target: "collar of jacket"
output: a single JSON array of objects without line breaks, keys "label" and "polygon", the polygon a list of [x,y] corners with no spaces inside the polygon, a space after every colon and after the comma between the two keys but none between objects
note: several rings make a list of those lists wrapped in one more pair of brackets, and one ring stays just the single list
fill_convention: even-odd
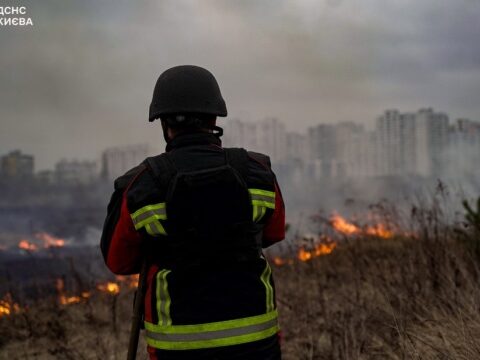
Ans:
[{"label": "collar of jacket", "polygon": [[207,145],[211,144],[221,146],[221,139],[212,134],[203,132],[199,133],[191,133],[181,134],[177,136],[173,139],[168,142],[166,148],[167,152],[172,150],[176,148],[193,145]]}]

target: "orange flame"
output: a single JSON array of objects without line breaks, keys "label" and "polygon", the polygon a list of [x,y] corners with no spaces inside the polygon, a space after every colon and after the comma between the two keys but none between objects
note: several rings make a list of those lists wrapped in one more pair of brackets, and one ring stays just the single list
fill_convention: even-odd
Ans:
[{"label": "orange flame", "polygon": [[310,260],[313,258],[321,256],[330,254],[336,247],[338,245],[334,242],[329,242],[331,243],[322,243],[318,244],[315,248],[311,250],[307,250],[303,247],[300,248],[297,255],[297,258],[301,261],[305,262]]},{"label": "orange flame", "polygon": [[59,278],[57,279],[56,280],[56,287],[58,294],[58,300],[61,305],[68,305],[78,303],[89,298],[90,297],[90,293],[85,291],[81,293],[81,296],[67,296],[65,293],[64,287],[64,283],[63,279]]},{"label": "orange flame", "polygon": [[[65,244],[65,239],[57,238],[45,232],[35,233],[35,237],[43,242],[43,248],[63,247]],[[36,244],[28,241],[29,240],[22,239],[18,244],[18,248],[30,251],[38,251],[40,247]]]},{"label": "orange flame", "polygon": [[312,257],[312,253],[306,250],[303,247],[299,249],[297,256],[299,260],[303,261],[307,261],[311,259]]},{"label": "orange flame", "polygon": [[118,275],[116,276],[116,280],[121,283],[125,283],[126,284],[128,288],[137,288],[139,279],[139,274],[136,274],[132,275],[127,275],[129,276],[122,275]]},{"label": "orange flame", "polygon": [[316,246],[315,251],[314,249],[314,254],[316,257],[330,254],[336,248],[337,244],[335,242],[331,242],[329,243],[322,243]]},{"label": "orange flame", "polygon": [[356,234],[362,231],[361,230],[358,226],[357,226],[349,222],[344,218],[337,214],[332,214],[330,219],[332,227],[337,231],[344,234],[349,235]]},{"label": "orange flame", "polygon": [[49,234],[44,232],[39,232],[41,233],[36,233],[35,236],[36,238],[43,241],[43,244],[44,248],[59,247],[63,247],[65,244],[65,240],[60,238],[57,238]]},{"label": "orange flame", "polygon": [[390,238],[394,236],[394,233],[385,226],[386,225],[380,224],[376,224],[376,225],[368,227],[367,228],[365,232],[369,235],[380,237],[385,239]]},{"label": "orange flame", "polygon": [[338,232],[347,235],[363,234],[385,238],[390,238],[394,236],[393,231],[389,229],[385,224],[379,223],[374,225],[361,228],[350,222],[341,216],[337,214],[333,214],[330,219],[332,227]]},{"label": "orange flame", "polygon": [[273,260],[274,264],[278,266],[286,265],[287,261],[279,257],[274,257]]},{"label": "orange flame", "polygon": [[108,282],[104,284],[98,284],[96,288],[100,291],[108,293],[113,295],[117,295],[120,291],[120,286],[116,283],[112,282]]},{"label": "orange flame", "polygon": [[21,249],[28,251],[37,251],[38,249],[37,245],[34,244],[29,242],[26,240],[22,240],[18,243],[18,247]]},{"label": "orange flame", "polygon": [[20,306],[16,303],[14,303],[10,293],[8,293],[2,298],[4,299],[0,299],[0,318],[6,316],[8,316],[12,314],[20,312]]},{"label": "orange flame", "polygon": [[282,266],[288,264],[288,265],[292,265],[293,263],[293,259],[284,259],[280,257],[277,256],[272,259],[273,263],[277,266]]}]

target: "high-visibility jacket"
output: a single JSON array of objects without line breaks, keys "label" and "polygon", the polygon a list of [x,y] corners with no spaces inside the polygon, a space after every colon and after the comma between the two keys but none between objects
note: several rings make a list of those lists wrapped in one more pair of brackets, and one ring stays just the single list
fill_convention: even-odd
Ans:
[{"label": "high-visibility jacket", "polygon": [[[101,248],[106,263],[110,270],[117,274],[133,274],[139,272],[146,240],[151,244],[148,252],[149,266],[145,304],[145,321],[146,337],[152,359],[158,351],[206,351],[222,347],[234,347],[274,337],[279,330],[275,300],[275,289],[270,266],[260,251],[255,253],[243,248],[233,248],[229,253],[223,249],[212,249],[203,254],[201,244],[195,247],[195,239],[187,246],[173,249],[171,236],[174,219],[169,222],[169,207],[166,197],[167,189],[158,187],[158,182],[147,163],[144,162],[115,181],[115,190],[109,204],[101,241]],[[248,152],[243,177],[248,190],[251,221],[262,248],[284,239],[285,213],[283,199],[266,155]],[[168,156],[181,171],[198,171],[221,165],[225,158],[225,152],[218,138],[208,133],[183,134],[170,141],[167,147]],[[221,214],[212,213],[199,215],[221,218]],[[227,244],[233,239],[221,239]]]}]

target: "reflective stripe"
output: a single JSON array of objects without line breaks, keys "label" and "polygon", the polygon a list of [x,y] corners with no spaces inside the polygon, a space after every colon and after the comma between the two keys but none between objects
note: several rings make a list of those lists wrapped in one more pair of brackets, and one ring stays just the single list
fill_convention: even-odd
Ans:
[{"label": "reflective stripe", "polygon": [[251,197],[252,203],[255,206],[260,206],[267,207],[273,209],[275,209],[275,192],[251,188],[249,191]]},{"label": "reflective stripe", "polygon": [[264,270],[262,273],[260,278],[265,287],[266,295],[266,311],[269,312],[274,310],[273,289],[270,279],[271,277],[271,269],[268,262],[265,259],[266,265]]},{"label": "reflective stripe", "polygon": [[133,218],[132,219],[135,225],[139,224],[140,228],[142,226],[141,223],[146,220],[152,217],[156,219],[166,220],[166,210],[167,209],[163,208],[161,209],[149,210]]},{"label": "reflective stripe", "polygon": [[253,221],[256,222],[260,221],[262,219],[266,212],[266,207],[253,205]]},{"label": "reflective stripe", "polygon": [[157,281],[156,286],[157,310],[159,322],[159,325],[168,326],[172,323],[170,315],[170,307],[171,301],[170,296],[168,290],[168,286],[167,275],[172,271],[168,270],[162,270],[157,273],[156,280]]},{"label": "reflective stripe", "polygon": [[154,219],[153,221],[145,225],[146,230],[149,235],[154,236],[163,235],[167,235],[167,234],[162,224],[158,220]]},{"label": "reflective stripe", "polygon": [[197,349],[240,344],[263,339],[273,335],[279,330],[277,322],[277,310],[265,314],[239,319],[210,323],[194,325],[184,325],[160,326],[145,322],[147,341],[149,345],[159,349],[178,350]]},{"label": "reflective stripe", "polygon": [[259,219],[257,220],[261,220],[265,214],[266,212],[266,207],[262,207],[258,208],[260,209]]},{"label": "reflective stripe", "polygon": [[160,203],[158,204],[148,205],[138,210],[130,215],[137,230],[147,224],[155,220],[166,220],[167,218],[166,207],[166,203]]},{"label": "reflective stripe", "polygon": [[252,205],[257,206],[261,206],[273,209],[275,209],[275,203],[273,202],[269,202],[261,200],[253,200],[252,198]]},{"label": "reflective stripe", "polygon": [[253,200],[257,200],[269,202],[274,202],[275,198],[275,197],[263,195],[251,194],[252,201]]},{"label": "reflective stripe", "polygon": [[136,230],[138,230],[144,227],[148,234],[153,236],[168,235],[159,220],[167,220],[166,203],[159,203],[145,206],[139,209],[132,214],[130,214]]},{"label": "reflective stripe", "polygon": [[156,203],[158,204],[153,204],[145,206],[139,209],[132,214],[131,215],[132,219],[137,217],[142,214],[148,211],[163,209],[165,208],[166,204],[167,203]]},{"label": "reflective stripe", "polygon": [[275,192],[264,190],[252,188],[249,189],[250,194],[255,195],[261,195],[273,198],[275,198]]},{"label": "reflective stripe", "polygon": [[253,221],[258,222],[262,219],[266,212],[266,208],[275,209],[275,192],[265,190],[250,188],[252,189],[248,189],[251,199],[253,211]]}]

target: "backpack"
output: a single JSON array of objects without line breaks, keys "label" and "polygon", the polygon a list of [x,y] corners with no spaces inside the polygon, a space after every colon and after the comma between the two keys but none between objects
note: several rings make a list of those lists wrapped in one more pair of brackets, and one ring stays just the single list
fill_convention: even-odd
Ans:
[{"label": "backpack", "polygon": [[248,154],[246,150],[237,148],[224,148],[225,163],[221,166],[209,167],[194,171],[179,171],[169,153],[164,153],[146,160],[148,168],[162,192],[166,191],[166,204],[167,218],[165,225],[167,236],[164,249],[173,264],[188,263],[202,259],[207,262],[216,261],[221,258],[225,260],[257,258],[261,250],[261,232],[257,224],[253,223],[251,200],[246,181],[248,170]]}]

